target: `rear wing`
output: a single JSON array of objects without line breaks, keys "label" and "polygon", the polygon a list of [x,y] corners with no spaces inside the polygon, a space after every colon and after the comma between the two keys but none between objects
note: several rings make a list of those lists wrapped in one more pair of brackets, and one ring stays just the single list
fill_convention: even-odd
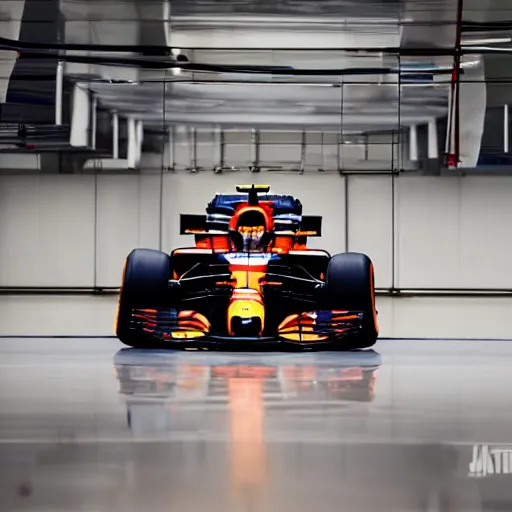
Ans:
[{"label": "rear wing", "polygon": [[180,235],[191,234],[198,234],[207,233],[207,222],[206,224],[207,217],[206,215],[182,214],[180,216]]},{"label": "rear wing", "polygon": [[318,237],[322,237],[322,232],[323,216],[306,216],[301,217],[301,227],[300,232],[305,233],[298,236]]},{"label": "rear wing", "polygon": [[255,184],[251,184],[253,185],[240,185],[236,186],[236,188],[237,192],[242,193],[248,193],[252,192],[261,193],[267,193],[271,190],[269,185]]},{"label": "rear wing", "polygon": [[308,237],[322,237],[322,216],[302,216],[300,223],[300,230],[288,230],[282,229],[274,231],[276,236],[285,236]]},{"label": "rear wing", "polygon": [[[207,221],[207,215],[199,214],[180,214],[180,235],[192,234],[197,235],[203,234],[206,235],[227,235],[228,229],[208,229],[211,227]],[[278,236],[297,236],[318,237],[322,237],[322,216],[302,216],[300,223],[301,227],[299,231],[283,231],[279,230],[274,233]]]}]

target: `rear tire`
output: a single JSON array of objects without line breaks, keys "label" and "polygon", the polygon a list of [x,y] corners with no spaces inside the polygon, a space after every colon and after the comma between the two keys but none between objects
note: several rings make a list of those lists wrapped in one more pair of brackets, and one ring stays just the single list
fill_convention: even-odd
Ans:
[{"label": "rear tire", "polygon": [[119,296],[117,321],[116,326],[116,334],[123,344],[133,347],[140,347],[145,343],[130,328],[131,315],[134,308],[155,308],[165,306],[168,299],[168,284],[171,274],[170,256],[163,252],[150,249],[135,249],[127,257],[124,268],[122,284]]},{"label": "rear tire", "polygon": [[325,295],[327,309],[338,310],[362,311],[366,314],[363,320],[363,331],[358,338],[347,342],[347,348],[368,348],[375,344],[379,332],[375,302],[374,277],[373,263],[367,255],[359,253],[344,253],[335,255],[331,259],[327,267]]}]

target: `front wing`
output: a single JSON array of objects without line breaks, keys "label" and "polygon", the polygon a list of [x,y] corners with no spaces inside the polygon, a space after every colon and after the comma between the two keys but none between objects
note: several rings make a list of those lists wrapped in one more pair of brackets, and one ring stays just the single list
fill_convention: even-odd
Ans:
[{"label": "front wing", "polygon": [[298,345],[339,344],[348,339],[363,336],[363,321],[366,313],[358,311],[325,310],[299,313],[288,316],[281,322],[275,332],[267,333],[260,337],[247,337],[241,338],[211,331],[211,323],[203,314],[190,310],[160,309],[133,309],[130,325],[133,334],[149,342],[157,342],[175,345],[199,346],[207,344],[233,344],[284,343]]}]

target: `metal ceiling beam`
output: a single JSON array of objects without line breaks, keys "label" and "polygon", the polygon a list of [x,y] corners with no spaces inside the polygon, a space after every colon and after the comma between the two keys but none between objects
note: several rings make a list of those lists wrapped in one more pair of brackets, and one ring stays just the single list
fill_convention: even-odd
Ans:
[{"label": "metal ceiling beam", "polygon": [[235,49],[239,48],[260,50],[281,48],[311,49],[334,48],[338,47],[347,48],[373,47],[377,49],[383,47],[398,47],[400,43],[400,32],[397,24],[392,30],[389,26],[374,26],[365,30],[361,27],[350,29],[333,26],[328,27],[290,30],[279,27],[268,26],[264,28],[250,28],[237,26],[224,28],[182,29],[173,26],[171,34],[171,46],[182,48],[196,47],[207,48],[221,47],[227,49]]},{"label": "metal ceiling beam", "polygon": [[[409,5],[406,19],[399,19],[399,8],[385,8],[382,0],[361,1],[347,0],[343,3],[343,17],[339,17],[340,2],[309,1],[285,2],[260,0],[252,2],[245,0],[235,16],[224,11],[232,9],[231,2],[172,1],[172,22],[166,26],[170,6],[163,0],[154,1],[146,12],[137,11],[131,1],[112,4],[71,0],[62,0],[70,12],[82,9],[82,22],[68,20],[69,24],[85,22],[89,31],[103,31],[100,37],[89,37],[88,41],[106,44],[132,44],[123,32],[138,18],[156,23],[161,14],[168,45],[172,47],[230,48],[235,51],[204,51],[188,52],[189,60],[225,64],[289,65],[300,68],[396,67],[398,60],[378,54],[381,48],[399,48],[403,22],[414,31],[415,18],[423,22],[431,18],[450,20],[450,0],[444,0],[445,12],[440,18],[427,2],[402,0],[396,5]],[[162,84],[121,87],[114,85],[92,84],[101,105],[118,112],[121,117],[132,116],[145,122],[145,126],[165,129],[170,125],[215,126],[294,130],[310,127],[321,130],[340,131],[341,104],[339,88],[255,84],[251,86],[230,84],[219,87],[211,85],[174,84]],[[383,74],[364,77],[351,77],[353,82],[366,80],[367,84],[354,83],[343,88],[343,126],[346,131],[393,129],[400,123],[404,125],[426,123],[435,117],[445,115],[446,90],[441,87],[436,89],[402,88],[398,107],[399,87]],[[357,50],[374,48],[374,53],[366,58],[339,52],[326,53],[324,49],[341,47]],[[105,70],[123,79],[134,71],[126,68],[96,67],[105,76]],[[139,71],[137,77],[164,76],[163,72]],[[295,10],[276,17],[275,9]],[[294,49],[285,53],[272,52],[276,47]],[[316,16],[311,10],[336,9]],[[430,13],[419,15],[415,9],[423,7]],[[330,78],[320,77],[319,80],[341,81],[340,77]],[[239,80],[250,80],[254,75],[247,74]],[[85,41],[77,34],[76,43]],[[238,51],[242,47],[248,49],[244,54]],[[289,81],[300,80],[296,77],[287,77]],[[250,5],[251,13],[243,11]],[[203,73],[192,77],[204,78]]]},{"label": "metal ceiling beam", "polygon": [[[74,0],[60,0],[62,13],[66,19],[65,26],[65,42],[72,44],[137,45],[139,41],[139,20],[135,2],[112,2],[108,3]],[[139,75],[138,68],[126,68],[111,66],[99,66],[91,64],[76,64],[66,63],[66,74],[71,74],[95,76],[111,79],[137,80]],[[91,55],[91,52],[65,52],[69,55],[79,55],[84,56]],[[129,16],[132,21],[121,22],[112,20],[121,19],[125,16]],[[106,54],[101,54],[105,57],[112,55]],[[129,58],[129,54],[124,56]]]},{"label": "metal ceiling beam", "polygon": [[[276,126],[301,127],[329,126],[339,131],[340,121],[340,114],[311,114],[259,113],[255,112],[248,116],[246,112],[232,113],[201,113],[197,114],[191,113],[166,112],[165,120],[169,124],[199,125],[204,124],[214,126],[233,126],[258,127],[263,126],[272,127]],[[393,127],[398,125],[398,115],[376,115],[370,112],[365,114],[343,115],[343,123],[345,127],[364,125],[368,127],[375,125]],[[400,120],[402,125],[428,123],[432,116],[422,114],[412,115],[404,114]],[[152,125],[162,124],[162,116],[158,113],[152,114],[141,114],[139,118]]]},{"label": "metal ceiling beam", "polygon": [[173,11],[176,16],[189,16],[193,15],[210,16],[262,16],[285,17],[335,17],[341,15],[355,17],[387,17],[398,16],[402,7],[403,0],[323,0],[217,0],[213,1],[207,0],[173,0]]},{"label": "metal ceiling beam", "polygon": [[[21,22],[25,5],[25,0],[14,0],[6,1],[4,0],[0,2],[0,36],[7,38],[18,39],[20,34],[21,26]],[[17,54],[14,52],[3,52],[2,58],[0,62],[0,103],[5,103],[10,78],[15,66],[17,59]]]},{"label": "metal ceiling beam", "polygon": [[170,41],[168,37],[168,23],[170,16],[170,4],[169,0],[158,0],[150,2],[146,0],[136,0],[135,5],[139,21],[139,43],[143,46],[160,46],[165,47],[170,45]]}]

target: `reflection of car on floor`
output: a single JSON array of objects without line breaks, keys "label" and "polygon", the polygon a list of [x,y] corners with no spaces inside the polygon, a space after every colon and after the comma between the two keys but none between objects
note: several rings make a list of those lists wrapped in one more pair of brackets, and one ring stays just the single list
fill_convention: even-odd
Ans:
[{"label": "reflection of car on floor", "polygon": [[205,215],[181,215],[181,233],[195,235],[195,247],[174,249],[171,254],[149,249],[135,249],[127,256],[119,299],[116,327],[116,335],[126,345],[142,348],[153,346],[191,347],[251,344],[275,344],[306,348],[356,349],[370,347],[375,343],[378,333],[377,313],[375,307],[373,264],[365,254],[344,253],[331,256],[327,251],[307,248],[307,237],[321,236],[322,218],[302,215],[302,203],[292,196],[269,194],[269,186],[237,186],[237,194],[217,194],[207,207]]},{"label": "reflection of car on floor", "polygon": [[119,391],[126,405],[129,427],[137,434],[152,432],[164,433],[192,420],[194,414],[214,415],[229,412],[235,388],[249,398],[256,388],[261,406],[266,410],[309,414],[315,410],[322,411],[342,409],[352,403],[373,401],[376,374],[381,362],[381,356],[374,351],[352,352],[333,357],[325,353],[326,358],[319,358],[317,354],[309,359],[288,355],[286,359],[268,354],[262,355],[210,354],[205,358],[199,354],[193,358],[187,354],[163,351],[149,351],[133,349],[122,349],[115,355],[114,366],[119,385]]}]

